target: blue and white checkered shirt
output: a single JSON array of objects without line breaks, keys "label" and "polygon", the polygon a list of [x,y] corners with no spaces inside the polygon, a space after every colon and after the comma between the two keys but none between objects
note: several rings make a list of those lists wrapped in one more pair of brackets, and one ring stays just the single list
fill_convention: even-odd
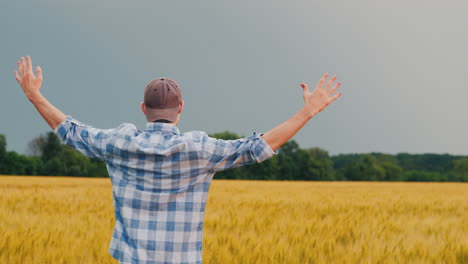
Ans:
[{"label": "blue and white checkered shirt", "polygon": [[109,251],[112,256],[122,263],[143,263],[147,264],[170,263],[202,263],[202,241],[203,221],[207,195],[213,175],[218,171],[264,161],[275,154],[266,142],[256,133],[249,137],[237,140],[220,140],[209,137],[205,132],[196,131],[181,134],[175,125],[162,123],[147,123],[145,131],[140,131],[132,124],[125,123],[114,129],[97,129],[79,122],[68,115],[66,120],[55,129],[55,133],[61,138],[62,142],[76,149],[90,157],[103,159],[106,163],[112,184],[116,222]]}]

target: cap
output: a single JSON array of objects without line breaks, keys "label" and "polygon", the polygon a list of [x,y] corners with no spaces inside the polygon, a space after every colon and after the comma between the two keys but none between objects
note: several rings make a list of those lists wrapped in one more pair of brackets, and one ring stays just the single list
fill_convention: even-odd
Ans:
[{"label": "cap", "polygon": [[180,87],[175,81],[168,78],[159,78],[153,80],[146,86],[144,94],[144,103],[146,106],[146,117],[149,122],[152,122],[161,119],[167,120],[171,122],[175,122],[178,114],[179,104],[182,100],[182,95]]}]

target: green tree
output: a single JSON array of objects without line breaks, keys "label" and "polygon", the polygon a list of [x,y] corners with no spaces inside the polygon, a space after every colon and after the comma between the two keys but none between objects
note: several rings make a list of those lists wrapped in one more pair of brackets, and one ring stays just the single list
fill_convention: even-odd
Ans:
[{"label": "green tree", "polygon": [[310,158],[313,162],[312,163],[316,169],[314,171],[315,174],[318,175],[318,180],[329,181],[335,180],[335,175],[333,166],[333,162],[329,155],[328,151],[318,148],[311,148],[307,150],[307,151]]},{"label": "green tree", "polygon": [[278,156],[279,172],[279,180],[296,180],[301,178],[300,176],[301,172],[296,159],[295,161],[296,154],[299,150],[299,146],[294,140],[290,140],[284,144],[280,147]]},{"label": "green tree", "polygon": [[6,137],[2,134],[0,134],[0,159],[4,157],[5,156],[7,151],[6,150],[7,143],[6,141]]},{"label": "green tree", "polygon": [[392,162],[388,161],[385,161],[380,163],[380,167],[384,170],[384,175],[382,179],[384,181],[397,181],[402,180],[402,169],[396,164]]},{"label": "green tree", "polygon": [[225,132],[222,132],[211,134],[209,136],[214,138],[226,140],[233,140],[241,138],[241,136],[240,136],[235,133],[227,131],[223,131]]},{"label": "green tree", "polygon": [[466,157],[450,155],[448,154],[434,154],[430,153],[420,154],[416,154],[400,153],[395,156],[399,164],[404,171],[429,171],[445,173],[453,168],[453,162],[459,159],[466,158]]},{"label": "green tree", "polygon": [[62,161],[59,157],[54,157],[50,159],[49,159],[44,162],[43,170],[43,174],[49,176],[64,176],[66,175],[65,171],[65,167],[63,162]]},{"label": "green tree", "polygon": [[414,170],[410,170],[403,173],[403,180],[406,181],[428,182],[431,181],[441,181],[441,179],[444,179],[443,175],[439,172],[419,171]]},{"label": "green tree", "polygon": [[22,156],[26,159],[24,159],[25,167],[25,171],[24,175],[40,175],[42,171],[43,164],[41,159],[39,158],[41,157],[29,156]]},{"label": "green tree", "polygon": [[360,154],[354,154],[342,154],[336,155],[331,157],[331,161],[332,159],[334,169],[344,169],[349,163],[356,162],[359,160],[360,156]]},{"label": "green tree", "polygon": [[453,170],[455,177],[453,180],[458,181],[464,182],[468,182],[468,158],[463,159],[455,160],[453,163]]},{"label": "green tree", "polygon": [[65,175],[70,176],[88,176],[88,171],[90,164],[90,159],[76,150],[68,146],[63,146],[63,156],[62,161],[64,165],[64,171]]},{"label": "green tree", "polygon": [[377,181],[383,179],[385,175],[385,172],[383,168],[378,165],[377,159],[373,156],[369,154],[362,154],[357,162],[349,163],[345,170],[345,176],[348,180],[361,181]]},{"label": "green tree", "polygon": [[402,179],[402,169],[399,165],[398,163],[398,159],[393,155],[386,154],[380,153],[371,153],[371,155],[375,157],[377,159],[377,163],[384,171],[384,175],[382,179],[380,180],[387,181],[398,181]]},{"label": "green tree", "polygon": [[276,156],[272,158],[267,160],[266,160],[259,164],[255,164],[248,166],[242,168],[245,168],[248,174],[250,179],[261,180],[278,180],[280,179],[279,170],[278,159]]},{"label": "green tree", "polygon": [[6,147],[7,143],[6,142],[6,137],[2,134],[0,134],[0,174],[7,174],[6,172],[7,168],[6,158],[6,152],[7,154]]},{"label": "green tree", "polygon": [[64,147],[61,143],[59,139],[54,132],[49,132],[43,135],[40,135],[29,142],[28,147],[28,152],[35,156],[40,156],[42,162],[40,174],[47,176],[66,176],[67,172],[66,167],[63,159],[68,157],[64,153]]},{"label": "green tree", "polygon": [[46,162],[53,159],[54,158],[61,158],[63,154],[63,146],[60,141],[60,139],[56,136],[54,132],[48,132],[45,136],[45,141],[43,145],[40,147],[42,147],[41,152],[43,161]]},{"label": "green tree", "polygon": [[96,159],[90,159],[90,162],[88,170],[88,176],[91,177],[109,177],[106,165],[103,161]]}]

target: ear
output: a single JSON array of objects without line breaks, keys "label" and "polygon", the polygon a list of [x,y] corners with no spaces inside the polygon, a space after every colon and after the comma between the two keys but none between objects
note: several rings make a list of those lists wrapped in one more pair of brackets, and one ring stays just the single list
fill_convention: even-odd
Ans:
[{"label": "ear", "polygon": [[185,103],[186,102],[182,101],[179,103],[179,107],[178,114],[181,114],[183,110]]},{"label": "ear", "polygon": [[146,104],[145,106],[144,102],[140,102],[142,103],[140,104],[142,112],[146,115]]}]

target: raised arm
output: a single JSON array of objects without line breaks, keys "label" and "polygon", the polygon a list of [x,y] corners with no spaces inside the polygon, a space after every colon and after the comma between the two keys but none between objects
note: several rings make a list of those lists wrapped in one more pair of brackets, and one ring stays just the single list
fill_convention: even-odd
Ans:
[{"label": "raised arm", "polygon": [[310,92],[308,85],[303,82],[301,85],[303,89],[304,107],[289,119],[281,124],[262,135],[262,137],[268,144],[272,150],[276,150],[290,139],[314,116],[325,108],[334,101],[341,96],[341,92],[334,94],[337,89],[341,86],[340,82],[335,83],[336,79],[335,75],[327,81],[329,76],[327,72],[319,81],[314,91]]},{"label": "raised arm", "polygon": [[21,57],[19,62],[17,63],[18,71],[14,70],[15,77],[18,82],[21,86],[24,92],[27,97],[36,108],[39,113],[52,129],[54,129],[61,123],[66,120],[66,115],[54,106],[41,94],[40,89],[42,85],[43,78],[42,74],[42,70],[40,66],[36,66],[36,73],[35,75],[32,69],[32,63],[31,59],[28,55],[27,58]]}]

